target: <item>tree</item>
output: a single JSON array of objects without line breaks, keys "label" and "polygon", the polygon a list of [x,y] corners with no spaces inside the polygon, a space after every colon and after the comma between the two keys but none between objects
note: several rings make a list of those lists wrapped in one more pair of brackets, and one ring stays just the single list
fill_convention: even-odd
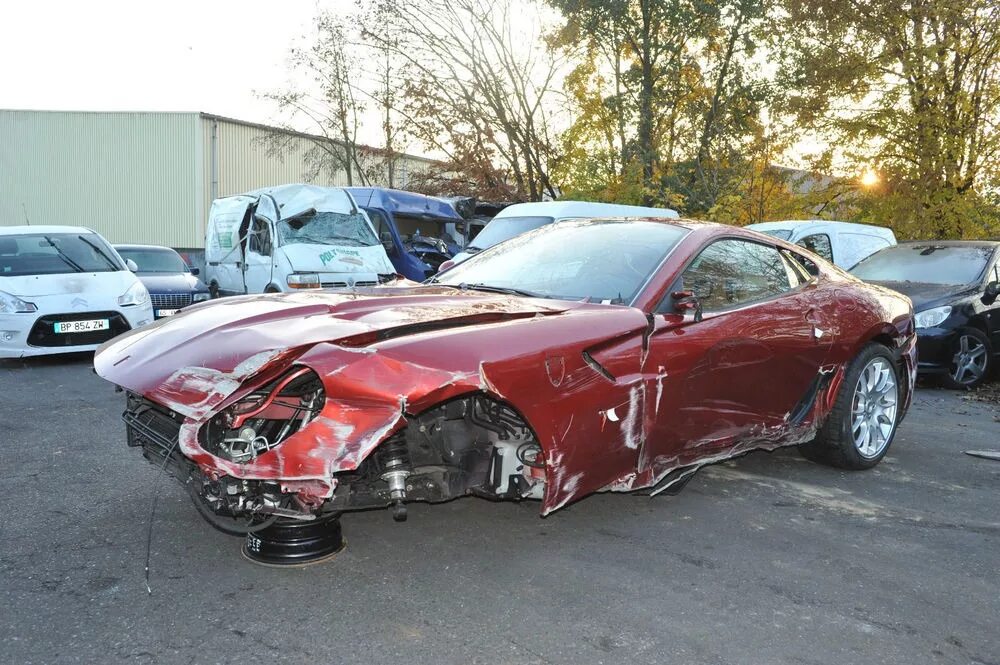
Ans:
[{"label": "tree", "polygon": [[[312,180],[324,172],[333,177],[339,172],[345,172],[348,185],[368,183],[357,140],[359,116],[365,108],[352,81],[359,66],[359,60],[351,50],[351,17],[322,11],[317,18],[315,42],[305,48],[293,48],[290,53],[291,71],[304,79],[306,87],[274,93],[265,93],[264,98],[275,102],[284,119],[281,128],[294,131],[307,127],[312,137],[312,147],[307,155],[312,171],[305,178]],[[265,138],[268,149],[280,155],[288,149],[293,135],[287,132],[275,132]]]},{"label": "tree", "polygon": [[976,237],[1000,232],[1000,215],[988,198],[998,185],[997,161],[1000,151],[1000,6],[990,0],[917,0],[907,3],[888,3],[875,0],[799,0],[787,2],[787,33],[793,48],[783,66],[784,83],[796,91],[792,107],[800,123],[831,143],[846,169],[876,168],[882,174],[883,186],[862,198],[866,219],[892,224],[905,237]]},{"label": "tree", "polygon": [[586,54],[566,80],[566,88],[577,115],[563,138],[564,157],[556,171],[572,191],[586,191],[602,199],[625,197],[632,201],[681,206],[689,213],[708,213],[722,196],[731,199],[750,175],[771,173],[758,165],[760,153],[773,154],[776,141],[765,123],[768,107],[780,101],[760,65],[758,51],[763,46],[775,46],[768,30],[774,0],[586,0],[548,0],[567,15],[560,43],[583,47]]},{"label": "tree", "polygon": [[557,189],[548,176],[556,148],[550,124],[555,81],[561,66],[560,59],[546,47],[538,27],[526,33],[514,27],[513,16],[539,10],[533,0],[423,0],[419,2],[387,2],[396,30],[391,37],[372,35],[374,42],[390,51],[404,62],[408,73],[397,108],[407,124],[407,130],[428,147],[447,156],[438,172],[440,182],[476,181],[483,177],[510,182],[517,197],[538,200],[545,194],[556,196]]}]

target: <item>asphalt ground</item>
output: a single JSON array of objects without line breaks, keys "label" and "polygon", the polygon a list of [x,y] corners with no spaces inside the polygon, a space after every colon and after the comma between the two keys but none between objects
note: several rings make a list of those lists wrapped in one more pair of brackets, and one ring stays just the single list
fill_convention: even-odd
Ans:
[{"label": "asphalt ground", "polygon": [[[347,549],[331,562],[298,569],[269,569],[242,559],[239,539],[216,532],[200,519],[183,490],[124,445],[121,395],[92,373],[87,356],[0,363],[0,575],[0,663],[543,663],[866,663],[999,663],[1000,647],[1000,463],[963,455],[963,449],[1000,448],[1000,408],[941,390],[921,390],[884,463],[872,471],[847,473],[811,464],[791,450],[755,454],[702,471],[678,497],[598,494],[541,519],[536,502],[496,503],[470,498],[436,506],[412,505],[408,522],[396,524],[385,510],[344,516]],[[151,595],[146,593],[143,565],[151,493],[161,495],[153,535]]]}]

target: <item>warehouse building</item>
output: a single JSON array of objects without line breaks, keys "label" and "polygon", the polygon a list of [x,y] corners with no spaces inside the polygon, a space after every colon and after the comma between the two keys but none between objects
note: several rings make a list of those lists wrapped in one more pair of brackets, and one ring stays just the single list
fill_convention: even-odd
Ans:
[{"label": "warehouse building", "polygon": [[[72,112],[0,110],[0,225],[41,224],[71,224],[91,227],[114,243],[160,244],[183,250],[198,250],[204,247],[204,231],[212,200],[265,186],[306,181],[329,186],[348,186],[347,171],[317,167],[317,143],[323,138],[204,113],[118,112]],[[401,154],[394,161],[392,185],[404,189],[411,174],[428,167],[433,160]],[[370,180],[354,177],[353,184],[388,185],[390,180],[376,150],[366,150],[368,164],[361,164]]]}]

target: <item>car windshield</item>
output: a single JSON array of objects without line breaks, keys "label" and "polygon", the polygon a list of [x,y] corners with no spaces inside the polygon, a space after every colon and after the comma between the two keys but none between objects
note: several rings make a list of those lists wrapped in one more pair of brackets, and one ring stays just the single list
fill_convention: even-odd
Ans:
[{"label": "car windshield", "polygon": [[486,249],[506,240],[555,221],[552,217],[538,216],[523,216],[521,217],[505,217],[491,220],[476,236],[467,248],[474,251]]},{"label": "car windshield", "polygon": [[779,239],[787,241],[791,236],[791,231],[787,229],[754,229],[754,230]]},{"label": "car windshield", "polygon": [[298,243],[330,245],[371,246],[380,244],[363,214],[359,212],[352,214],[322,211],[309,211],[277,223],[277,231],[282,244],[294,244]]},{"label": "car windshield", "polygon": [[187,273],[189,269],[180,256],[172,250],[168,249],[117,249],[123,259],[130,259],[135,262],[138,267],[137,273]]},{"label": "car windshield", "polygon": [[993,251],[993,247],[922,244],[906,244],[884,249],[858,263],[850,272],[861,280],[874,281],[912,282],[947,285],[962,285],[978,281]]},{"label": "car windshield", "polygon": [[563,299],[586,299],[617,304],[630,303],[667,254],[687,232],[681,227],[656,222],[603,220],[599,222],[580,220],[547,225],[471,257],[432,281],[456,286],[487,287],[525,292],[532,295]]},{"label": "car windshield", "polygon": [[111,272],[125,269],[114,257],[114,253],[101,237],[92,233],[32,233],[28,234],[0,236],[0,277],[56,274],[80,272]]}]

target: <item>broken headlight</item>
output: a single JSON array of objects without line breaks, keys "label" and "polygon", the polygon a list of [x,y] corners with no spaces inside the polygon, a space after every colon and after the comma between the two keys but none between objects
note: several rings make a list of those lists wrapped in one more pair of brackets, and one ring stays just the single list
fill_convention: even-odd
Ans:
[{"label": "broken headlight", "polygon": [[303,428],[319,414],[325,401],[325,393],[321,381],[310,368],[294,367],[274,381],[252,392],[217,414],[200,429],[199,436],[202,447],[213,455],[239,463],[247,463],[279,445],[290,436]]}]

